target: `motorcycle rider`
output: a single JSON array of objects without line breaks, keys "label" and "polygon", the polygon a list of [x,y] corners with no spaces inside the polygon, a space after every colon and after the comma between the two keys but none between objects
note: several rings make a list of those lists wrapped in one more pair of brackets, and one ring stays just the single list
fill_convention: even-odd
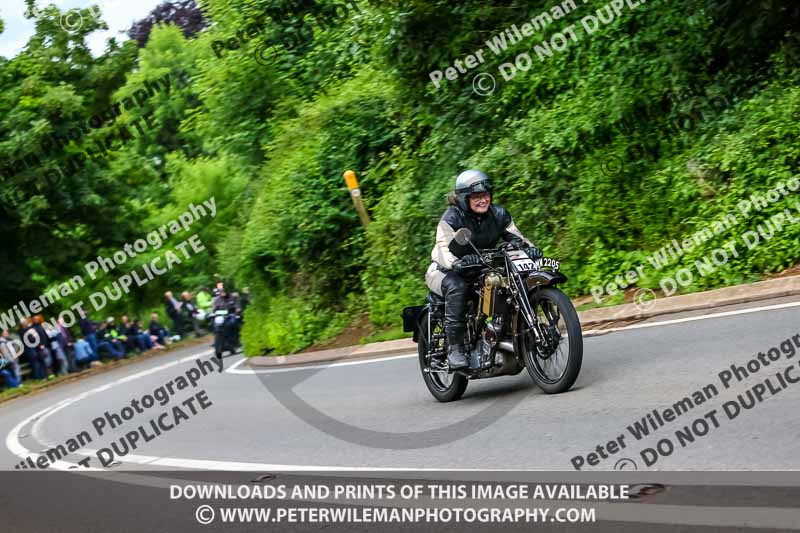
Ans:
[{"label": "motorcycle rider", "polygon": [[217,310],[220,309],[226,310],[231,313],[235,313],[238,309],[238,300],[232,295],[228,294],[227,290],[223,287],[219,287],[219,291],[213,300],[212,305],[212,313]]},{"label": "motorcycle rider", "polygon": [[441,218],[436,230],[436,242],[431,255],[433,261],[426,273],[425,278],[428,289],[445,298],[445,315],[444,320],[445,334],[448,345],[447,361],[451,369],[468,367],[464,344],[465,330],[466,296],[470,286],[468,280],[480,271],[481,259],[469,244],[465,246],[458,245],[454,239],[455,232],[464,227],[472,232],[471,241],[479,249],[495,248],[499,239],[513,243],[525,250],[533,260],[542,257],[541,251],[530,241],[525,238],[514,223],[511,214],[503,207],[492,203],[493,187],[489,177],[481,171],[473,169],[462,172],[457,178],[454,193],[447,199],[450,205]]},{"label": "motorcycle rider", "polygon": [[[233,294],[229,294],[226,289],[222,284],[218,284],[219,291],[212,304],[212,316],[218,310],[223,310],[229,313],[223,326],[218,334],[231,341],[237,349],[240,344],[239,332],[240,330],[240,320],[238,316],[241,312],[240,304],[238,298]],[[221,359],[222,353],[218,351],[217,357]]]}]

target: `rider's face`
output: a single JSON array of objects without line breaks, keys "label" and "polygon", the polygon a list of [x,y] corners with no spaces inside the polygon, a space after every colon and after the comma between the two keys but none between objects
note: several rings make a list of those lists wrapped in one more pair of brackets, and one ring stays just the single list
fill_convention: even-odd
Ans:
[{"label": "rider's face", "polygon": [[474,212],[480,214],[486,213],[488,211],[491,201],[491,197],[490,193],[486,192],[478,193],[469,195],[469,201],[470,209]]}]

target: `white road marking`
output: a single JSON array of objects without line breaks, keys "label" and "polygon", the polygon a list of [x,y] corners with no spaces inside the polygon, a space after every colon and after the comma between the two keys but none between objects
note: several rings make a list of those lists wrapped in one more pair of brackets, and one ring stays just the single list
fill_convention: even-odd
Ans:
[{"label": "white road marking", "polygon": [[[442,468],[390,467],[392,468],[307,465],[285,465],[161,457],[128,454],[124,459],[129,463],[176,468],[249,471],[268,470],[281,471],[340,471],[373,472],[442,471]],[[48,407],[24,419],[11,430],[6,439],[6,446],[15,455],[23,459],[29,456],[34,459],[42,454],[28,449],[20,441],[20,432],[28,423],[33,422],[36,429],[46,419],[56,412],[80,400],[118,385],[212,353],[210,349],[190,356],[121,378],[64,400],[53,406]],[[606,331],[618,331],[671,324],[800,306],[800,302],[775,305],[651,323],[611,329]],[[263,373],[364,364],[415,357],[415,354],[390,357],[281,369],[269,369],[257,373]],[[65,470],[78,464],[61,461],[55,461],[49,467],[60,470]],[[228,368],[229,373],[239,374],[256,373],[240,370],[236,368],[244,362],[244,358]],[[449,472],[485,472],[487,469],[444,469]],[[520,469],[493,469],[494,472],[520,472]],[[88,456],[97,451],[88,449],[78,454]],[[774,511],[773,509],[759,508],[763,511]],[[746,527],[752,524],[748,523],[738,525]],[[82,468],[81,471],[95,470]],[[745,478],[745,482],[753,483]]]},{"label": "white road marking", "polygon": [[335,367],[357,365],[382,362],[417,357],[417,353],[401,355],[349,361],[334,363],[329,363],[315,364],[282,368],[254,369],[244,370],[236,368],[248,359],[244,358],[231,366],[224,372],[234,374],[264,374],[288,372],[312,369],[322,369]]},{"label": "white road marking", "polygon": [[794,302],[759,307],[743,309],[684,318],[669,320],[655,322],[600,330],[589,330],[597,334],[608,333],[629,330],[676,324],[694,321],[718,318],[737,315],[788,308],[800,306],[800,301]]},{"label": "white road marking", "polygon": [[[716,318],[795,307],[800,306],[800,301],[794,302],[710,314],[634,325],[599,330],[595,329],[584,331],[583,334],[588,337],[623,331],[669,325]],[[389,357],[367,359],[335,363],[291,366],[287,367],[262,369],[258,368],[243,369],[237,368],[246,362],[248,358],[243,358],[224,371],[233,374],[266,374],[288,372],[312,369],[321,369],[342,366],[357,365],[417,357],[417,353]]]},{"label": "white road marking", "polygon": [[[6,446],[13,454],[23,459],[29,456],[35,461],[41,454],[28,449],[21,444],[19,434],[22,428],[30,422],[34,422],[30,434],[35,439],[47,446],[54,446],[39,435],[39,429],[42,422],[58,411],[82,399],[109,389],[117,385],[143,377],[160,371],[213,353],[211,349],[203,352],[189,356],[120,378],[109,383],[71,397],[35,413],[21,422],[10,431],[6,439]],[[58,469],[66,469],[77,464],[61,461],[57,461],[49,465]]]}]

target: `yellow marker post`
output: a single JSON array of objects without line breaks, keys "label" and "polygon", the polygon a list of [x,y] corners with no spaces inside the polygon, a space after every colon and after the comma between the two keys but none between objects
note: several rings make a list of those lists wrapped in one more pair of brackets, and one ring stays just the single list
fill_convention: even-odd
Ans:
[{"label": "yellow marker post", "polygon": [[350,192],[354,204],[362,224],[365,228],[369,225],[370,219],[365,207],[363,201],[356,174],[351,169],[343,173],[346,185]]}]

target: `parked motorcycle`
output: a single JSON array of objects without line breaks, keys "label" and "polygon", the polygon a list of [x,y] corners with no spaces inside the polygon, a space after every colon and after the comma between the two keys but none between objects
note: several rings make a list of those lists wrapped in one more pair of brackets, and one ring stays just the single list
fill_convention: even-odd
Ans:
[{"label": "parked motorcycle", "polygon": [[455,241],[461,246],[471,246],[483,261],[475,266],[474,281],[467,299],[465,348],[469,356],[469,367],[452,371],[447,362],[447,343],[444,331],[444,298],[432,292],[428,294],[427,305],[407,307],[403,310],[404,331],[413,332],[413,340],[418,343],[419,363],[424,381],[432,395],[442,403],[461,399],[469,380],[519,374],[525,367],[534,382],[547,394],[566,392],[575,383],[581,367],[583,347],[581,329],[576,312],[570,300],[556,285],[566,282],[566,276],[559,272],[560,261],[550,258],[533,259],[522,249],[511,243],[503,243],[493,250],[478,250],[471,241],[471,232],[464,227],[456,232]]},{"label": "parked motorcycle", "polygon": [[218,309],[212,313],[214,340],[214,348],[216,357],[222,358],[222,354],[227,351],[234,355],[240,346],[238,322],[240,318],[237,314],[224,309]]}]

